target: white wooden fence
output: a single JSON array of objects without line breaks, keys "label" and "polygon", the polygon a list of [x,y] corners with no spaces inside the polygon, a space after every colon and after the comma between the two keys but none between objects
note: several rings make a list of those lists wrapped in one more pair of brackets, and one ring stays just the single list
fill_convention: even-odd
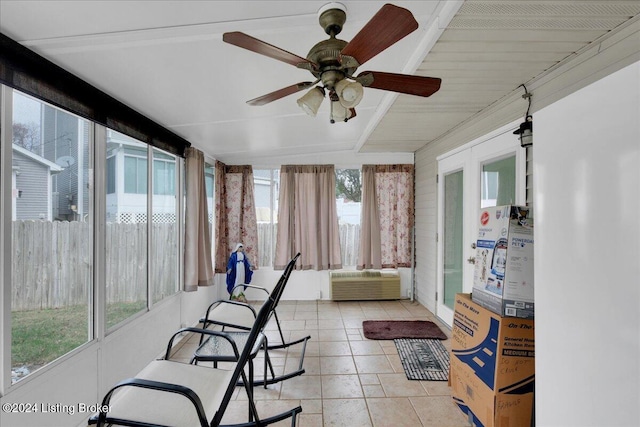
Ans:
[{"label": "white wooden fence", "polygon": [[[12,277],[12,310],[29,310],[87,304],[91,294],[92,272],[92,244],[91,227],[88,223],[59,221],[51,222],[37,221],[14,221],[12,231],[13,258]],[[147,248],[147,223],[132,224],[112,223],[106,226],[106,290],[108,303],[146,301],[147,265],[147,253],[140,248]],[[154,270],[152,300],[157,301],[166,295],[174,293],[177,285],[177,224],[154,223],[152,227]]]},{"label": "white wooden fence", "polygon": [[[342,266],[355,266],[357,262],[360,232],[360,225],[352,224],[341,224],[339,227],[339,237],[342,250]],[[258,223],[258,253],[259,255],[258,266],[273,266],[273,255],[275,252],[275,246],[277,231],[277,224],[262,223]],[[249,261],[255,263],[254,259]]]},{"label": "white wooden fence", "polygon": [[[11,306],[14,311],[64,307],[89,303],[93,271],[92,260],[92,229],[88,223],[55,221],[13,221],[12,236],[12,275]],[[145,301],[147,297],[147,252],[141,248],[152,247],[149,257],[154,260],[153,276],[151,277],[152,301],[158,301],[165,296],[175,293],[178,280],[176,263],[178,243],[177,223],[152,223],[151,245],[147,246],[147,223],[108,223],[106,229],[106,294],[108,303]],[[343,266],[356,265],[360,225],[345,224],[340,227]],[[275,242],[276,228],[268,224],[258,224],[260,266],[272,265],[272,250],[269,245]]]}]

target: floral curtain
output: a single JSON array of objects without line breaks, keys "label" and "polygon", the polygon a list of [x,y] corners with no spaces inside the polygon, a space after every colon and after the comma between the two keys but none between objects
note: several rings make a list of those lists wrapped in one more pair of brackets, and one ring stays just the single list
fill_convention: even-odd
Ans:
[{"label": "floral curtain", "polygon": [[[411,257],[412,231],[414,224],[414,166],[410,164],[402,165],[363,165],[363,198],[361,222],[362,226],[361,230],[358,269],[410,267],[412,263]],[[379,231],[379,257],[378,259],[377,236]]]},{"label": "floral curtain", "polygon": [[189,146],[185,151],[186,191],[185,222],[185,243],[184,258],[185,280],[184,287],[186,291],[196,291],[198,286],[205,286],[213,284],[213,272],[211,258],[211,249],[204,168],[204,156],[202,152]]},{"label": "floral curtain", "polygon": [[258,269],[258,239],[256,213],[254,194],[254,183],[252,165],[226,165],[217,161],[215,167],[216,209],[216,240],[215,273],[224,273],[230,253],[238,242],[242,242],[247,255],[254,269]]},{"label": "floral curtain", "polygon": [[335,170],[333,165],[285,165],[281,167],[276,252],[274,264],[276,269],[283,269],[291,258],[297,253],[301,252],[299,268],[321,270],[342,268],[335,191]]}]

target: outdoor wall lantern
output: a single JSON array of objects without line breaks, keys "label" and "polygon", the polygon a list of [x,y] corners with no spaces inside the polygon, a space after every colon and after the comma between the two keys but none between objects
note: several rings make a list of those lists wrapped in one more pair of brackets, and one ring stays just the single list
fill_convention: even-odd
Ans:
[{"label": "outdoor wall lantern", "polygon": [[527,87],[523,84],[519,86],[522,86],[526,92],[521,97],[528,100],[528,106],[524,121],[519,126],[513,133],[519,135],[521,147],[529,147],[533,145],[533,119],[530,114],[531,100],[532,94],[528,92]]}]

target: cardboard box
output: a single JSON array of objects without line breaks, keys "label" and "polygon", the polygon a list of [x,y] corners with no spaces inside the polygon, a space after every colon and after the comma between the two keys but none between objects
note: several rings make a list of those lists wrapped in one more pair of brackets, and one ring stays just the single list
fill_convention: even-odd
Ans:
[{"label": "cardboard box", "polygon": [[492,427],[527,427],[535,425],[534,420],[535,351],[534,330],[534,320],[517,318],[502,317],[473,302],[469,294],[456,294],[451,346],[449,382],[454,402],[469,418],[475,426]]},{"label": "cardboard box", "polygon": [[476,245],[476,253],[472,296],[473,301],[502,316],[534,318],[534,241],[532,221],[528,218],[529,208],[518,206],[501,206],[480,209],[480,223]]}]

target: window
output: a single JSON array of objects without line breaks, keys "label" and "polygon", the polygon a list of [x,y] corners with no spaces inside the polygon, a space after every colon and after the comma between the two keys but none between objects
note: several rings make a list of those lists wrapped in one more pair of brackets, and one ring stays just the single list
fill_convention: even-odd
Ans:
[{"label": "window", "polygon": [[93,285],[93,234],[92,187],[89,183],[92,145],[89,122],[13,90],[13,121],[14,139],[10,150],[12,158],[12,246],[11,255],[11,354],[12,384],[38,369],[91,340],[93,327],[90,307]]},{"label": "window", "polygon": [[[1,127],[0,164],[0,199],[2,203],[1,217],[3,222],[1,267],[6,277],[2,287],[7,291],[1,310],[12,322],[0,322],[5,344],[0,360],[8,373],[11,369],[11,384],[17,383],[37,370],[48,370],[60,361],[87,349],[86,344],[145,311],[154,309],[153,304],[177,293],[181,284],[181,227],[175,225],[185,217],[179,212],[183,166],[183,159],[87,120],[1,85],[3,103],[0,108],[8,118],[8,126]],[[105,330],[96,330],[94,319],[104,315]],[[1,394],[6,391],[8,378],[3,377]]]},{"label": "window", "polygon": [[[361,198],[360,169],[336,169],[336,202],[339,224],[342,259],[343,266],[355,266],[357,262],[360,224]],[[273,266],[273,255],[275,251],[278,211],[279,182],[280,174],[279,169],[254,169],[254,191],[258,229],[258,239],[260,247],[260,255],[259,266]]]},{"label": "window", "polygon": [[176,176],[175,172],[177,158],[156,148],[152,149],[153,157],[153,182],[151,243],[150,247],[151,279],[150,283],[153,304],[168,296],[175,294],[178,290],[179,278],[178,260],[179,240],[179,232],[177,218]]},{"label": "window", "polygon": [[209,227],[210,237],[212,244],[212,252],[211,250],[212,261],[215,265],[215,214],[214,216],[215,208],[215,189],[214,185],[215,171],[215,165],[205,161],[205,187],[207,199],[207,207]]},{"label": "window", "polygon": [[482,165],[481,186],[481,208],[504,205],[513,203],[515,199],[515,194],[516,156],[513,155],[506,158],[494,161]]},{"label": "window", "polygon": [[361,200],[361,173],[359,169],[336,169],[336,202],[339,225],[340,242],[343,266],[357,266],[360,230]]},{"label": "window", "polygon": [[112,194],[116,192],[116,156],[112,156],[107,158],[107,186],[106,190],[107,194]]},{"label": "window", "polygon": [[125,193],[142,194],[146,194],[147,190],[147,176],[146,172],[147,168],[147,162],[146,158],[142,158],[130,156],[125,156]]},{"label": "window", "polygon": [[254,177],[254,193],[258,231],[259,254],[260,258],[257,262],[260,267],[266,266],[273,267],[276,239],[279,184],[279,169],[256,169],[253,171]]},{"label": "window", "polygon": [[154,179],[153,188],[153,195],[175,195],[176,172],[175,170],[176,162],[175,157],[169,154],[164,154],[159,150],[154,150],[153,175],[153,181]]},{"label": "window", "polygon": [[124,174],[124,191],[113,194],[107,194],[106,255],[106,320],[107,328],[111,328],[134,314],[147,309],[147,258],[148,252],[147,197],[147,145],[125,135],[109,130],[107,146],[114,146],[112,153],[121,163],[116,162],[114,170],[107,169],[106,181],[119,182],[118,175]]}]

